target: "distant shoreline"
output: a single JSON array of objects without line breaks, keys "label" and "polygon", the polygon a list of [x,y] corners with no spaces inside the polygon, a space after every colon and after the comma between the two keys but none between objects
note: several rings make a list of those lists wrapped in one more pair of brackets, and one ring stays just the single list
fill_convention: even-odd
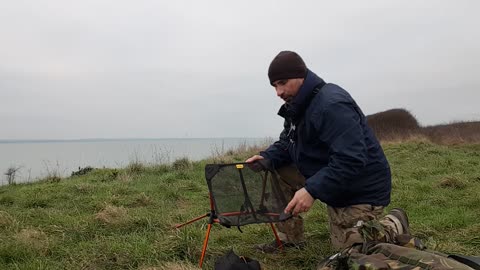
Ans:
[{"label": "distant shoreline", "polygon": [[13,144],[36,143],[76,143],[89,142],[87,143],[96,142],[107,142],[130,141],[147,141],[170,140],[200,140],[223,139],[256,139],[269,138],[267,137],[207,137],[203,138],[102,138],[80,139],[24,139],[20,140],[8,139],[0,139],[0,144]]}]

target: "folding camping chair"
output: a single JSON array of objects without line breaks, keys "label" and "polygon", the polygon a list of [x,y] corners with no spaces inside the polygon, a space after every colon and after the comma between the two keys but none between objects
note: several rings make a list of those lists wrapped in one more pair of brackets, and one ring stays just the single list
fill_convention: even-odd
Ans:
[{"label": "folding camping chair", "polygon": [[276,239],[278,247],[282,250],[282,243],[279,238],[273,223],[287,220],[292,215],[283,212],[288,202],[280,188],[277,175],[267,160],[262,160],[251,163],[219,164],[208,164],[205,168],[205,176],[209,190],[210,208],[210,212],[174,227],[179,228],[208,217],[209,219],[199,264],[201,269],[203,264],[211,230],[212,224],[217,223],[227,227],[235,226],[239,228],[244,225],[256,223],[269,223]]}]

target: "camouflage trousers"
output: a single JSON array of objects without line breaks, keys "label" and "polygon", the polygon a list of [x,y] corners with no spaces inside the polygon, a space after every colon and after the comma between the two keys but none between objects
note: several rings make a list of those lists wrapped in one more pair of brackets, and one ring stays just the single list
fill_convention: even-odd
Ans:
[{"label": "camouflage trousers", "polygon": [[[331,242],[333,247],[339,250],[350,246],[356,243],[361,243],[365,240],[370,240],[393,243],[396,235],[403,233],[401,225],[396,222],[387,216],[383,217],[384,207],[364,204],[354,205],[343,208],[338,208],[327,206]],[[280,179],[280,186],[288,201],[292,199],[296,191],[304,187],[305,183],[305,179],[296,168],[295,166],[291,165],[277,169]],[[305,241],[303,219],[299,216],[282,223],[276,223],[279,236],[282,241],[297,244]]]}]

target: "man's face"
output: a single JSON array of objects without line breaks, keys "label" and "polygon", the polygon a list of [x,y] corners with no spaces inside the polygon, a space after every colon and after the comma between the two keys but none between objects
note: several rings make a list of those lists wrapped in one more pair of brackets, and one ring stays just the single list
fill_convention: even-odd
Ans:
[{"label": "man's face", "polygon": [[286,103],[291,102],[298,92],[303,83],[304,79],[302,78],[296,78],[292,79],[288,79],[278,80],[273,82],[273,85],[276,91],[277,96],[284,100]]}]

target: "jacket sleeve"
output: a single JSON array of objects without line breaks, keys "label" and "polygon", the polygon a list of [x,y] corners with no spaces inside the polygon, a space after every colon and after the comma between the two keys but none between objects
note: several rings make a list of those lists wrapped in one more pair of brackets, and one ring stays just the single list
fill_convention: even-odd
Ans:
[{"label": "jacket sleeve", "polygon": [[267,159],[271,161],[274,168],[279,168],[287,165],[292,163],[288,148],[289,146],[289,140],[288,135],[287,122],[285,121],[283,130],[280,135],[278,140],[271,145],[265,150],[260,152],[260,155]]},{"label": "jacket sleeve", "polygon": [[315,119],[313,125],[319,137],[319,140],[328,145],[328,166],[321,169],[312,176],[306,180],[306,189],[314,198],[319,199],[324,202],[329,202],[336,201],[346,195],[349,186],[361,172],[366,165],[367,161],[367,150],[361,116],[355,109],[354,105],[348,102],[338,102],[329,105],[323,110],[314,115],[313,119]]}]

